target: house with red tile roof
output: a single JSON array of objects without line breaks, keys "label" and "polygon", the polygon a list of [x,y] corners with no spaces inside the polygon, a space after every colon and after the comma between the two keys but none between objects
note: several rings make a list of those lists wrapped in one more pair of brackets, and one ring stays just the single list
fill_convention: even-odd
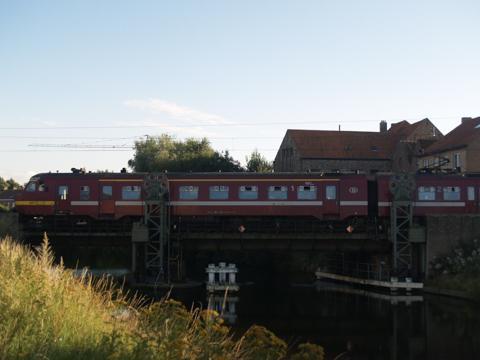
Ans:
[{"label": "house with red tile roof", "polygon": [[433,125],[429,119],[424,119],[412,124],[406,121],[395,123],[387,131],[387,122],[381,121],[380,132],[314,130],[306,130],[288,129],[278,151],[274,163],[274,170],[278,172],[298,172],[307,171],[318,172],[345,172],[358,171],[368,173],[403,170],[416,170],[416,155],[421,152],[424,142],[428,145],[443,137],[442,133]]},{"label": "house with red tile roof", "polygon": [[468,117],[464,117],[459,125],[438,141],[424,148],[423,153],[419,155],[419,167],[431,167],[437,165],[440,169],[454,171],[462,173],[480,173],[480,117],[474,118]]}]

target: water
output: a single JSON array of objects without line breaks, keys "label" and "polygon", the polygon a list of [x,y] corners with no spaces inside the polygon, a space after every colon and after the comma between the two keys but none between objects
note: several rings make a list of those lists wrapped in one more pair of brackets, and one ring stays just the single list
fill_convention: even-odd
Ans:
[{"label": "water", "polygon": [[[392,297],[387,293],[378,293],[330,283],[316,283],[316,285],[287,285],[275,288],[255,285],[243,286],[237,294],[230,294],[233,298],[233,305],[227,306],[226,313],[233,309],[233,314],[227,314],[226,321],[230,321],[235,335],[239,336],[253,324],[263,325],[285,340],[293,350],[299,343],[308,341],[319,344],[325,348],[328,360],[350,349],[350,359],[373,359],[377,360],[424,359],[432,360],[447,359],[469,360],[480,359],[480,307],[469,302],[445,297],[415,294],[408,298],[402,297]],[[173,290],[172,297],[182,301],[189,307],[194,303],[199,306],[207,307],[208,297],[202,286],[192,289]],[[217,303],[223,303],[223,294],[218,294]]]}]

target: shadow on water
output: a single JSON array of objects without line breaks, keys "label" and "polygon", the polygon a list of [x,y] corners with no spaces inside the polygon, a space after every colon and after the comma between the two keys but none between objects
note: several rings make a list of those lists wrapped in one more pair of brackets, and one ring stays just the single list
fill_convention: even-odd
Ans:
[{"label": "shadow on water", "polygon": [[[240,335],[253,324],[266,326],[293,347],[300,343],[308,341],[322,345],[325,349],[327,356],[331,359],[350,348],[349,356],[341,359],[373,359],[377,360],[424,359],[451,359],[468,360],[480,358],[480,307],[462,300],[417,294],[393,297],[388,293],[380,293],[326,283],[317,283],[313,285],[286,285],[282,287],[272,287],[251,285],[242,287],[238,293],[229,295],[225,312],[226,317],[225,321],[231,325],[236,336]],[[215,300],[208,296],[203,286],[187,289],[172,289],[171,297],[181,301],[188,307],[192,305],[206,307],[210,299],[210,306],[220,311],[224,300],[223,294],[217,294]],[[163,290],[151,295],[158,297],[164,296],[167,290]]]}]

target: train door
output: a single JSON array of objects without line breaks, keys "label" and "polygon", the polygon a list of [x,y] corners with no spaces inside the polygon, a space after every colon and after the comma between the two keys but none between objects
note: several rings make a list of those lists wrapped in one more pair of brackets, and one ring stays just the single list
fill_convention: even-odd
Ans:
[{"label": "train door", "polygon": [[113,216],[115,213],[115,201],[113,195],[113,186],[110,184],[100,183],[99,196],[99,216]]},{"label": "train door", "polygon": [[338,203],[339,203],[338,199],[339,197],[338,190],[338,185],[335,183],[327,183],[325,186],[324,197],[324,201],[323,205],[324,209],[324,214],[329,215],[338,215],[339,211]]},{"label": "train door", "polygon": [[69,187],[66,185],[59,185],[58,188],[57,192],[56,211],[58,213],[65,213],[69,212],[70,208],[69,193]]},{"label": "train door", "polygon": [[478,203],[475,192],[475,187],[473,186],[467,186],[467,192],[466,211],[468,213],[476,213],[478,210]]}]

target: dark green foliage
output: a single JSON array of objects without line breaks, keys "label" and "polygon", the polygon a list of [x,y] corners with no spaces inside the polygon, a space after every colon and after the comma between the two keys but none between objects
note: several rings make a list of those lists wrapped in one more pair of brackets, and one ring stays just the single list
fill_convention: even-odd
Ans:
[{"label": "dark green foliage", "polygon": [[480,299],[480,241],[476,239],[469,243],[464,243],[459,246],[446,255],[441,257],[437,257],[432,260],[430,264],[431,274],[432,279],[429,279],[429,285],[442,288],[461,291],[474,298]]},{"label": "dark green foliage", "polygon": [[269,161],[256,150],[254,150],[250,156],[246,158],[247,162],[247,171],[252,172],[259,172],[263,173],[268,172],[272,172],[273,170],[273,163]]},{"label": "dark green foliage", "polygon": [[6,180],[4,178],[0,177],[0,191],[5,190],[19,190],[23,188],[21,184],[17,183],[14,179],[11,178]]},{"label": "dark green foliage", "polygon": [[243,171],[241,165],[229,155],[228,151],[221,153],[213,149],[207,138],[199,139],[189,138],[184,141],[179,141],[168,135],[164,134],[158,137],[150,137],[145,140],[135,141],[135,151],[134,158],[129,160],[128,164],[135,172],[161,172],[165,171],[174,172],[218,172],[216,171],[228,172]]}]

